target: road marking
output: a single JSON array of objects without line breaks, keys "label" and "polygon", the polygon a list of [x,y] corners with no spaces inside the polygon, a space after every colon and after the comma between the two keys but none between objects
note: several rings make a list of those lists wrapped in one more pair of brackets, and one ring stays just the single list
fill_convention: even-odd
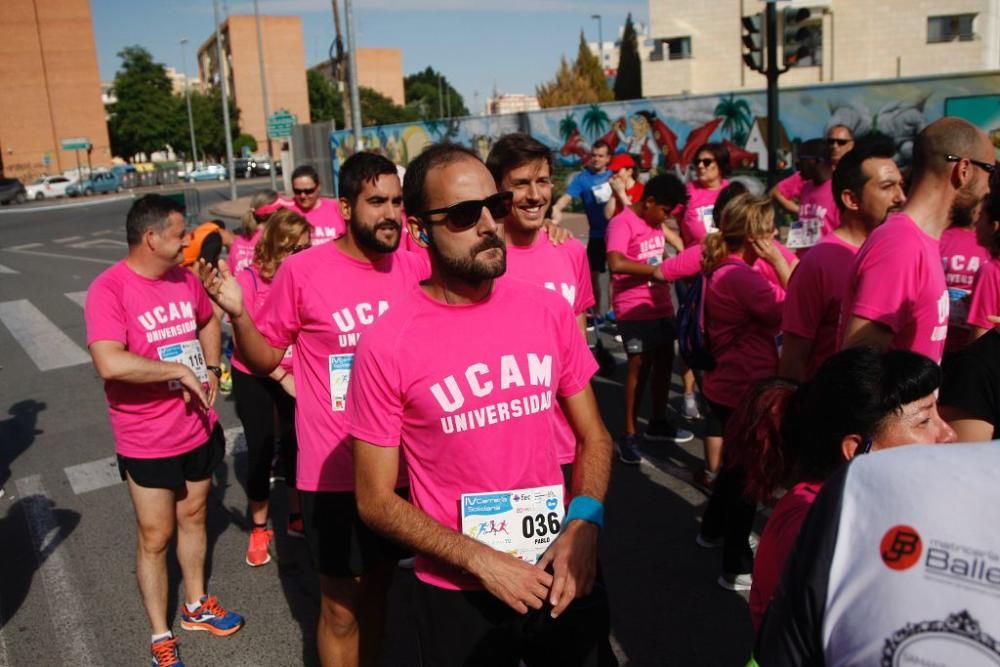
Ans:
[{"label": "road marking", "polygon": [[98,231],[90,233],[92,236],[96,236],[114,234],[120,234],[122,230],[118,229],[106,229]]},{"label": "road marking", "polygon": [[27,299],[0,303],[0,319],[36,365],[42,372],[91,362],[90,356],[46,317]]},{"label": "road marking", "polygon": [[85,305],[85,301],[87,293],[85,289],[84,291],[73,292],[63,294],[70,300],[82,307]]},{"label": "road marking", "polygon": [[114,265],[118,260],[106,260],[88,256],[83,256],[69,255],[31,250],[29,248],[39,247],[42,244],[34,243],[4,248],[1,250],[20,254],[55,258],[62,259],[70,259],[95,263],[106,265]]},{"label": "road marking", "polygon": [[242,427],[232,427],[224,431],[226,441],[225,450],[226,456],[232,456],[246,451],[246,439]]},{"label": "road marking", "polygon": [[96,238],[70,243],[69,242],[68,247],[79,249],[111,249],[128,248],[127,242],[118,239]]},{"label": "road marking", "polygon": [[6,207],[0,211],[0,215],[8,215],[20,213],[26,214],[76,208],[83,208],[119,202],[135,198],[133,194],[124,195],[94,200],[43,206],[13,207]]},{"label": "road marking", "polygon": [[2,265],[0,265],[0,274],[18,274],[19,272],[6,266]]},{"label": "road marking", "polygon": [[62,541],[53,543],[58,536],[60,529],[51,509],[52,502],[43,486],[39,474],[16,480],[16,486],[25,510],[25,518],[34,547],[51,620],[54,630],[52,634],[61,644],[61,653],[65,656],[73,656],[73,663],[94,665],[105,664],[96,648],[97,644],[87,622],[82,600],[73,584],[64,551],[59,548]]},{"label": "road marking", "polygon": [[65,237],[58,239],[54,239],[54,243],[67,243],[71,241],[76,241],[84,238],[80,236],[71,236],[69,237]]}]

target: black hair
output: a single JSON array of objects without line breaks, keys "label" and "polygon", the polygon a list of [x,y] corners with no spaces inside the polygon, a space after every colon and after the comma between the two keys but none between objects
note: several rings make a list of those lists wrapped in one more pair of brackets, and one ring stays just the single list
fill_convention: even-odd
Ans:
[{"label": "black hair", "polygon": [[471,150],[461,145],[450,143],[441,143],[428,146],[416,159],[409,163],[403,185],[404,208],[411,215],[418,215],[427,208],[427,200],[425,186],[427,174],[434,168],[447,165],[462,159],[471,159],[481,163],[479,156]]},{"label": "black hair", "polygon": [[171,213],[179,213],[183,216],[185,212],[185,207],[173,199],[157,194],[148,194],[135,201],[127,213],[126,222],[126,239],[129,246],[134,246],[140,243],[145,232],[150,229],[160,232],[164,229]]},{"label": "black hair", "polygon": [[524,164],[538,160],[544,160],[548,164],[551,175],[552,167],[552,154],[549,148],[531,136],[525,133],[512,133],[503,136],[492,146],[485,163],[499,188],[504,175],[508,172]]},{"label": "black hair", "polygon": [[311,165],[303,164],[294,169],[291,175],[291,182],[301,177],[310,177],[316,185],[320,184],[319,176],[315,168]]},{"label": "black hair", "polygon": [[684,184],[675,174],[660,174],[650,179],[643,188],[643,199],[651,198],[657,203],[672,209],[676,206],[686,204],[688,200],[688,194]]},{"label": "black hair", "polygon": [[351,155],[341,166],[339,178],[339,197],[347,200],[353,208],[365,182],[374,185],[380,176],[398,174],[395,164],[384,156],[371,152],[362,151]]},{"label": "black hair", "polygon": [[856,141],[853,148],[841,158],[832,174],[832,190],[837,207],[841,212],[847,209],[840,195],[847,189],[859,198],[868,179],[863,170],[863,163],[867,160],[876,158],[893,159],[895,152],[895,146],[892,139],[882,134],[869,134]]},{"label": "black hair", "polygon": [[799,147],[798,154],[800,159],[805,156],[809,159],[819,160],[829,162],[831,158],[829,143],[824,139],[818,138],[814,138],[802,142]]},{"label": "black hair", "polygon": [[610,146],[606,140],[602,139],[598,139],[592,144],[592,148],[591,150],[602,147],[608,149],[609,156],[612,151]]},{"label": "black hair", "polygon": [[709,152],[713,157],[720,170],[720,174],[724,177],[729,175],[731,171],[730,154],[728,150],[722,143],[714,142],[709,142],[698,147],[694,154],[696,158],[701,152]]},{"label": "black hair", "polygon": [[722,213],[728,203],[737,196],[750,192],[748,188],[742,181],[731,181],[728,185],[721,190],[714,205],[712,214],[717,229],[722,218]]}]

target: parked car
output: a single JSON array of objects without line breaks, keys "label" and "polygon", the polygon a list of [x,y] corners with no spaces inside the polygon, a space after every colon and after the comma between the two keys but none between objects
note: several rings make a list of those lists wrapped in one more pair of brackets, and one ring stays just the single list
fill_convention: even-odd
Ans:
[{"label": "parked car", "polygon": [[224,166],[216,164],[206,165],[198,169],[193,170],[187,174],[186,178],[190,182],[210,180],[217,180],[221,181],[225,180],[228,176],[227,170]]},{"label": "parked car", "polygon": [[79,182],[70,185],[65,191],[68,196],[75,197],[82,194],[88,196],[98,193],[120,192],[124,189],[120,178],[118,174],[110,171],[104,172],[94,172],[88,177]]},{"label": "parked car", "polygon": [[17,179],[11,178],[0,178],[0,204],[18,203],[19,204],[24,203],[27,199],[26,187]]},{"label": "parked car", "polygon": [[265,158],[260,159],[239,157],[234,159],[234,172],[238,178],[248,178],[258,176],[267,176],[270,174],[271,166],[269,159]]},{"label": "parked car", "polygon": [[26,187],[27,197],[32,200],[39,200],[66,196],[68,187],[77,181],[65,176],[57,175],[55,176],[44,176],[37,179]]}]

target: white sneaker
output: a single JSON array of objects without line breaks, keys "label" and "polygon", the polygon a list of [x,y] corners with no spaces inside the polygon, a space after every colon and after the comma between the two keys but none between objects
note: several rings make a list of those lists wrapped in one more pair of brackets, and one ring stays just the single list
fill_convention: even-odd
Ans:
[{"label": "white sneaker", "polygon": [[686,419],[690,420],[701,419],[702,417],[698,407],[696,396],[697,395],[685,393],[683,403],[682,416]]},{"label": "white sneaker", "polygon": [[749,573],[733,574],[724,573],[718,578],[717,583],[723,588],[732,591],[750,591],[752,584],[752,575]]}]

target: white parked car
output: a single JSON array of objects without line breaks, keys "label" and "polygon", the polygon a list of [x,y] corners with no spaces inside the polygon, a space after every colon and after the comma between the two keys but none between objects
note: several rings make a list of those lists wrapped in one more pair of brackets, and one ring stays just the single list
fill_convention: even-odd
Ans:
[{"label": "white parked car", "polygon": [[75,180],[64,176],[45,176],[37,179],[32,183],[26,186],[27,198],[30,200],[40,200],[48,198],[65,197],[67,187],[76,182]]}]

